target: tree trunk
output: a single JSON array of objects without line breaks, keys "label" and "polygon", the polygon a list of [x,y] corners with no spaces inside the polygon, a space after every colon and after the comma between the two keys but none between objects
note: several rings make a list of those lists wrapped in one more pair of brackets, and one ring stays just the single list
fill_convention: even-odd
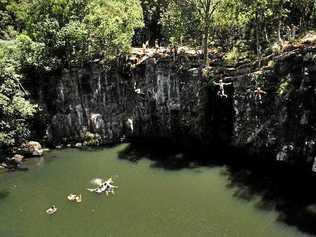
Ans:
[{"label": "tree trunk", "polygon": [[281,29],[282,25],[282,15],[283,3],[284,5],[283,0],[282,0],[279,2],[278,11],[278,27],[277,32],[278,42],[281,43],[282,43]]},{"label": "tree trunk", "polygon": [[207,66],[208,66],[208,38],[209,32],[208,27],[205,27],[203,39],[203,49],[204,61],[204,65]]},{"label": "tree trunk", "polygon": [[257,7],[256,14],[256,45],[257,55],[259,62],[259,68],[261,65],[261,53],[260,38],[260,33],[259,20],[258,13],[259,9]]},{"label": "tree trunk", "polygon": [[205,4],[204,21],[204,32],[203,45],[204,63],[205,66],[208,66],[208,46],[209,28],[211,16],[211,6],[212,0],[207,0]]},{"label": "tree trunk", "polygon": [[270,42],[267,30],[267,26],[265,24],[264,29],[265,38],[266,42],[270,43]]},{"label": "tree trunk", "polygon": [[282,42],[281,33],[281,27],[282,23],[280,18],[279,16],[278,23],[278,28],[277,32],[278,36],[278,41],[281,42]]}]

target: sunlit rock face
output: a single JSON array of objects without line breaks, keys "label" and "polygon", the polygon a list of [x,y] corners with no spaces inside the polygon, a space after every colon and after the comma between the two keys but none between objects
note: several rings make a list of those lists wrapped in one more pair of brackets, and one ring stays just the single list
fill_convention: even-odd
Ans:
[{"label": "sunlit rock face", "polygon": [[[118,67],[113,71],[105,73],[101,66],[95,64],[79,69],[65,70],[61,76],[51,79],[53,83],[45,98],[44,104],[49,104],[52,97],[56,101],[48,108],[50,125],[46,135],[55,143],[76,142],[81,142],[87,132],[96,133],[102,137],[104,143],[119,142],[124,136],[133,139],[169,139],[178,142],[192,140],[208,143],[216,133],[210,131],[212,123],[210,117],[209,98],[212,93],[205,79],[201,79],[198,75],[187,70],[179,71],[179,66],[167,61],[159,61],[148,59],[135,68],[123,73],[122,68]],[[213,111],[215,103],[211,103]],[[217,114],[223,115],[223,111]],[[229,135],[223,133],[225,137]]]},{"label": "sunlit rock face", "polygon": [[206,100],[205,95],[206,89],[203,89],[203,81],[196,77],[192,73],[176,71],[178,68],[169,62],[157,62],[149,60],[134,70],[132,78],[140,92],[134,95],[135,106],[131,111],[131,116],[134,122],[134,128],[133,137],[138,138],[144,138],[144,137],[156,139],[162,138],[179,139],[185,139],[189,136],[198,140],[201,138],[201,119],[204,115],[203,102]]},{"label": "sunlit rock face", "polygon": [[55,97],[55,103],[48,108],[48,112],[50,116],[50,125],[48,131],[48,137],[55,143],[62,143],[66,141],[82,141],[87,132],[101,135],[104,142],[117,142],[124,132],[124,120],[125,112],[132,108],[133,102],[127,98],[132,98],[131,82],[116,72],[109,74],[104,72],[101,67],[95,64],[82,68],[75,68],[71,70],[64,71],[61,76],[50,79],[55,82],[56,87],[52,86],[48,93],[45,104],[49,104],[48,100]]}]

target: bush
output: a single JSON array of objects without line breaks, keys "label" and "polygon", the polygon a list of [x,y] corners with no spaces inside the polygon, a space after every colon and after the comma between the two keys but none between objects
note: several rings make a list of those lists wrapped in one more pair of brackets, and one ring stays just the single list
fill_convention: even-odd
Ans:
[{"label": "bush", "polygon": [[17,47],[11,45],[7,46],[0,45],[0,132],[0,143],[9,146],[19,145],[30,136],[29,121],[35,114],[38,110],[38,106],[34,104],[27,98],[28,92],[23,88],[22,83],[23,77],[20,71],[21,66],[19,62],[20,53]]},{"label": "bush", "polygon": [[290,83],[289,79],[286,78],[282,80],[277,91],[277,92],[279,96],[283,96],[289,94],[294,88],[294,86]]},{"label": "bush", "polygon": [[227,54],[226,52],[225,59],[224,57],[226,63],[231,64],[235,64],[240,60],[244,59],[248,56],[247,52],[242,52],[239,48],[234,46],[231,51],[230,50]]},{"label": "bush", "polygon": [[86,132],[84,135],[84,143],[89,146],[97,146],[101,145],[102,141],[102,139],[100,135],[96,133],[95,134],[90,132]]}]

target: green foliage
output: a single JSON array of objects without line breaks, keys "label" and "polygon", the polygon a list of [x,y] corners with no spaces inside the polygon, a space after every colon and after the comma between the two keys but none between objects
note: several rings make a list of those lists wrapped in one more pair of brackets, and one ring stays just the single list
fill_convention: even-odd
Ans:
[{"label": "green foliage", "polygon": [[134,0],[111,0],[107,1],[101,0],[61,0],[57,1],[49,0],[33,0],[30,10],[28,26],[28,32],[33,40],[41,45],[44,45],[43,54],[44,67],[52,70],[66,66],[79,66],[97,57],[102,58],[106,61],[113,59],[119,54],[125,52],[129,49],[135,29],[143,26],[141,6],[139,2]]},{"label": "green foliage", "polygon": [[123,0],[109,1],[95,0],[90,3],[89,7],[89,11],[84,20],[89,30],[92,34],[90,40],[95,43],[90,45],[96,50],[101,52],[103,56],[110,59],[117,56],[119,54],[128,50],[131,44],[134,33],[134,29],[139,28],[143,26],[141,8],[138,1],[132,0]]},{"label": "green foliage", "polygon": [[136,36],[141,38],[136,38],[137,43],[140,44],[148,40],[152,43],[160,36],[161,20],[161,15],[168,9],[168,5],[170,1],[171,0],[140,0],[142,9],[143,10],[144,20],[144,26],[145,26],[139,33],[138,31],[138,35]]},{"label": "green foliage", "polygon": [[[277,47],[270,46],[278,44],[284,39],[291,40],[307,30],[311,28],[315,28],[316,18],[316,0],[257,0],[253,1],[245,0],[223,0],[219,1],[213,0],[187,0],[183,1],[177,0],[170,0],[167,10],[162,15],[162,24],[163,34],[169,38],[174,37],[178,42],[181,36],[185,39],[186,43],[191,43],[197,39],[201,45],[201,37],[206,31],[205,27],[209,27],[210,31],[209,42],[213,41],[218,45],[231,52],[227,56],[230,58],[236,58],[237,51],[234,47],[240,40],[244,41],[247,46],[247,51],[252,51],[259,55],[263,53],[270,53],[272,49],[278,51]],[[211,5],[210,12],[214,11],[212,15],[205,14],[205,7],[208,2]]]},{"label": "green foliage", "polygon": [[33,42],[31,38],[27,35],[23,34],[21,34],[17,36],[16,40],[17,48],[19,51],[19,55],[18,59],[20,62],[22,68],[24,68],[33,67],[35,70],[44,66],[44,60],[43,55],[44,49],[44,45],[39,43]]},{"label": "green foliage", "polygon": [[288,95],[293,89],[294,91],[294,86],[291,84],[289,79],[288,78],[284,78],[281,82],[277,91],[277,92],[279,96],[283,96]]},{"label": "green foliage", "polygon": [[29,4],[29,0],[0,0],[0,39],[10,39],[15,37],[24,28],[27,17],[27,11]]},{"label": "green foliage", "polygon": [[20,143],[30,135],[30,132],[28,126],[28,120],[32,118],[38,109],[37,105],[32,104],[27,98],[28,94],[21,84],[23,77],[19,71],[20,70],[20,66],[18,58],[20,53],[18,48],[14,46],[6,46],[0,45],[0,132],[0,143],[8,146]]},{"label": "green foliage", "polygon": [[242,54],[238,48],[236,47],[232,47],[234,48],[230,51],[226,53],[225,58],[226,63],[230,64],[234,64],[237,63],[242,56],[241,56]]},{"label": "green foliage", "polygon": [[86,132],[84,135],[84,143],[89,146],[98,146],[102,143],[102,139],[100,135],[96,133],[96,134],[90,132]]},{"label": "green foliage", "polygon": [[162,28],[162,32],[171,42],[171,39],[175,43],[180,43],[184,39],[185,42],[196,40],[201,40],[201,31],[198,20],[197,13],[194,9],[194,6],[191,4],[186,4],[186,2],[178,1],[170,1],[168,6],[168,10],[162,14],[161,19]]},{"label": "green foliage", "polygon": [[[106,62],[113,59],[130,48],[135,29],[143,26],[143,17],[140,2],[136,0],[6,0],[0,0],[0,39],[0,43],[0,143],[9,146],[18,144],[29,137],[30,133],[28,124],[39,108],[30,101],[28,92],[23,87],[24,71],[33,72],[38,74],[67,67],[80,66],[96,58],[102,59]],[[102,139],[96,134],[92,135],[88,134],[86,138],[89,144],[98,144]]]},{"label": "green foliage", "polygon": [[252,59],[253,57],[253,55],[249,51],[247,48],[247,47],[243,41],[237,41],[231,50],[226,53],[224,59],[226,64],[235,64],[242,61],[248,60],[248,61]]}]

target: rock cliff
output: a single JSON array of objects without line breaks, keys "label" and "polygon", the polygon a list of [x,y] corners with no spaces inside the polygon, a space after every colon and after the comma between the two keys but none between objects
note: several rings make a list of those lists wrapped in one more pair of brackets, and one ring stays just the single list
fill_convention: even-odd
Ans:
[{"label": "rock cliff", "polygon": [[[316,47],[300,47],[271,58],[267,66],[259,70],[255,70],[251,73],[240,75],[234,78],[234,134],[233,138],[234,144],[240,146],[244,145],[257,152],[264,152],[272,155],[272,158],[282,161],[309,163],[313,163],[315,155],[316,129],[316,115],[315,111],[316,101],[316,89],[315,85],[316,73]],[[259,87],[264,89],[266,93],[262,95],[262,100],[259,100],[254,91]]]},{"label": "rock cliff", "polygon": [[[51,77],[48,85],[42,87],[41,99],[48,112],[50,123],[48,130],[48,138],[56,144],[83,141],[87,133],[98,134],[102,143],[114,143],[125,137],[131,139],[167,139],[182,144],[228,144],[238,147],[245,147],[251,152],[263,154],[280,161],[299,162],[312,165],[316,154],[316,88],[315,84],[316,72],[316,46],[305,46],[291,49],[278,55],[272,55],[262,60],[261,67],[254,63],[232,68],[225,67],[216,62],[208,70],[207,77],[199,65],[197,58],[193,59],[185,55],[162,57],[158,55],[146,58],[134,67],[130,62],[106,72],[101,65],[93,63],[85,67],[64,70],[60,76]],[[222,78],[232,84],[225,87],[228,98],[218,96],[218,87],[211,82]],[[256,93],[259,87],[266,93]]]}]

